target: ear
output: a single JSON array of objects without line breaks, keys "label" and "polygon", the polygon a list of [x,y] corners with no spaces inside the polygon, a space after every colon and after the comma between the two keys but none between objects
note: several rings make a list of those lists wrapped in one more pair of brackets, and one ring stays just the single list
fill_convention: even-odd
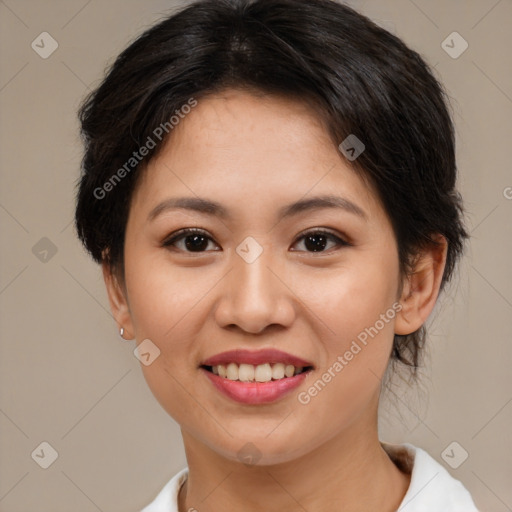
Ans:
[{"label": "ear", "polygon": [[441,235],[431,236],[437,244],[431,244],[419,253],[410,275],[405,278],[400,300],[402,308],[398,313],[395,324],[395,334],[406,335],[415,332],[423,325],[434,308],[439,292],[445,267],[448,243],[445,237]]},{"label": "ear", "polygon": [[128,303],[126,297],[126,290],[119,282],[118,277],[112,272],[109,264],[104,260],[102,263],[103,276],[106,287],[112,313],[118,325],[119,330],[122,326],[124,330],[123,338],[129,340],[134,338],[134,331]]}]

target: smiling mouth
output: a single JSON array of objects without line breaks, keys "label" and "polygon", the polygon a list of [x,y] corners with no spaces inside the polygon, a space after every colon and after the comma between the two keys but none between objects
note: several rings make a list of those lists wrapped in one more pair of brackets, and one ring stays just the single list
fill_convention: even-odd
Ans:
[{"label": "smiling mouth", "polygon": [[221,364],[212,366],[202,365],[201,368],[222,378],[233,381],[261,383],[287,379],[313,370],[313,366],[295,366],[290,364],[278,363],[266,363],[257,365],[247,364],[238,364],[233,362],[226,365]]}]

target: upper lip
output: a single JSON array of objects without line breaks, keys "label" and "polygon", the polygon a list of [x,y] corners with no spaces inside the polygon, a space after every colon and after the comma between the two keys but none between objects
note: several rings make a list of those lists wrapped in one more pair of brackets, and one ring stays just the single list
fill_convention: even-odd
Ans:
[{"label": "upper lip", "polygon": [[296,367],[304,367],[313,366],[311,363],[297,356],[278,350],[271,348],[254,351],[239,349],[228,351],[214,355],[202,362],[202,366],[209,366],[226,365],[230,363],[258,365],[266,363],[280,363],[292,365]]}]

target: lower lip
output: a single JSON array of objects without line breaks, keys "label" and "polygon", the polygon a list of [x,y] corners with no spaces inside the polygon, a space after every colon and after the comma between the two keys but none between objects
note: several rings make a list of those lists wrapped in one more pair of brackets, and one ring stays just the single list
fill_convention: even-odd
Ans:
[{"label": "lower lip", "polygon": [[203,368],[200,368],[206,375],[217,389],[228,397],[238,402],[246,404],[262,404],[274,402],[281,398],[299,386],[305,379],[310,370],[294,376],[264,383],[233,381],[219,376]]}]

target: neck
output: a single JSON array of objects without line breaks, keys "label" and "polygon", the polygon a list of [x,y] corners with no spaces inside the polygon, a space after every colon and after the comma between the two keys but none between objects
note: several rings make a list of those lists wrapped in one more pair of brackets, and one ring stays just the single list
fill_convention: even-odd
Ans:
[{"label": "neck", "polygon": [[189,475],[179,494],[179,512],[191,510],[210,512],[221,510],[243,510],[247,512],[257,512],[275,510],[283,512],[302,510],[317,512],[328,510],[342,510],[346,512],[360,512],[370,510],[379,510],[383,512],[393,512],[397,510],[409,486],[410,477],[399,470],[384,451],[378,439],[376,420],[373,428],[363,428],[359,422],[347,430],[320,445],[302,457],[287,462],[263,466],[248,466],[236,461],[226,459],[182,430],[189,470]]}]

